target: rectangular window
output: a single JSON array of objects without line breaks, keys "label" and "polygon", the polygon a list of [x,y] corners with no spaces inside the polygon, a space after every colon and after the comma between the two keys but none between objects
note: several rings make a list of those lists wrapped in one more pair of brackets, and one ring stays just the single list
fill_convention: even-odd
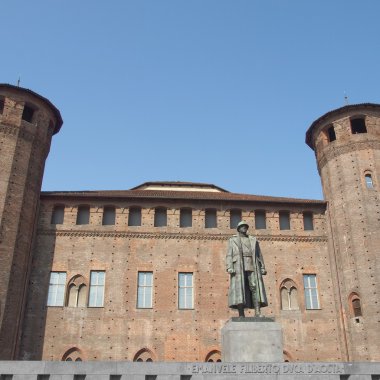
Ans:
[{"label": "rectangular window", "polygon": [[90,207],[88,206],[79,206],[78,209],[77,213],[77,217],[76,224],[79,225],[85,225],[89,224],[90,214]]},{"label": "rectangular window", "polygon": [[153,273],[151,272],[139,272],[138,275],[138,285],[137,304],[137,308],[152,308],[152,300],[153,278]]},{"label": "rectangular window", "polygon": [[309,212],[304,212],[303,215],[303,220],[304,230],[314,230],[313,219],[313,213]]},{"label": "rectangular window", "polygon": [[64,206],[62,205],[58,205],[54,207],[52,214],[51,220],[51,224],[63,224],[64,220]]},{"label": "rectangular window", "polygon": [[103,210],[103,214],[102,225],[115,225],[115,207],[111,206],[105,206]]},{"label": "rectangular window", "polygon": [[66,272],[51,272],[50,277],[47,306],[64,306],[64,300],[66,280]]},{"label": "rectangular window", "polygon": [[28,122],[32,122],[33,117],[35,110],[31,107],[27,105],[25,105],[23,111],[22,116],[22,120],[24,120]]},{"label": "rectangular window", "polygon": [[129,209],[128,226],[141,226],[141,208],[137,207],[132,207]]},{"label": "rectangular window", "polygon": [[316,275],[314,274],[307,274],[303,276],[304,281],[304,285],[305,303],[306,309],[320,309],[318,293]]},{"label": "rectangular window", "polygon": [[279,220],[280,230],[290,230],[290,213],[287,211],[280,211],[279,214]]},{"label": "rectangular window", "polygon": [[155,209],[154,222],[154,226],[157,227],[162,227],[167,226],[167,209],[165,208],[157,208]]},{"label": "rectangular window", "polygon": [[104,298],[105,276],[105,272],[103,271],[91,271],[90,280],[89,303],[88,307],[103,307],[104,303]]},{"label": "rectangular window", "polygon": [[328,138],[329,142],[332,142],[336,140],[336,135],[335,131],[334,126],[332,126],[327,129]]},{"label": "rectangular window", "polygon": [[255,229],[266,229],[266,212],[264,211],[259,210],[255,211]]},{"label": "rectangular window", "polygon": [[217,213],[215,209],[206,209],[205,212],[205,228],[216,228],[217,226]]},{"label": "rectangular window", "polygon": [[181,228],[192,227],[192,210],[190,209],[181,209],[180,212],[180,226]]},{"label": "rectangular window", "polygon": [[231,210],[230,213],[230,228],[232,229],[236,229],[238,224],[242,219],[242,214],[241,210]]},{"label": "rectangular window", "polygon": [[178,281],[179,287],[179,309],[193,309],[194,307],[193,292],[193,273],[179,273]]}]

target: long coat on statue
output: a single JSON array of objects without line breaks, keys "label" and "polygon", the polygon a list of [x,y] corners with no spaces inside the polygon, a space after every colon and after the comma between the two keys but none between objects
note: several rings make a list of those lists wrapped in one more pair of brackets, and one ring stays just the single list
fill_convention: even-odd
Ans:
[{"label": "long coat on statue", "polygon": [[[243,250],[241,240],[239,235],[235,235],[229,239],[228,252],[226,258],[226,270],[233,269],[235,273],[230,274],[230,284],[228,300],[229,307],[233,308],[237,308],[237,305],[243,304],[245,308],[254,308],[252,300],[252,295],[244,269]],[[261,307],[268,306],[268,303],[264,286],[261,269],[265,267],[263,258],[256,237],[250,236],[248,235],[251,246],[251,249],[254,266],[254,276],[256,287],[256,296],[257,296]]]}]

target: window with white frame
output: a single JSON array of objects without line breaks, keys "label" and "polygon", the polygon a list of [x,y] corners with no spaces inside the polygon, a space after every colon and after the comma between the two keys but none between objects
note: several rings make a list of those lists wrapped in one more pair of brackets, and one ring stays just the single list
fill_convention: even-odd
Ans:
[{"label": "window with white frame", "polygon": [[51,272],[50,277],[49,287],[48,294],[47,306],[64,306],[64,300],[66,280],[66,272]]},{"label": "window with white frame", "polygon": [[178,281],[179,289],[178,297],[179,297],[178,301],[178,305],[179,309],[192,309],[194,308],[193,285],[193,273],[179,273]]},{"label": "window with white frame", "polygon": [[304,285],[305,303],[306,309],[320,309],[319,299],[318,295],[317,282],[316,275],[314,274],[305,274],[303,277],[304,281]]},{"label": "window with white frame", "polygon": [[105,271],[91,271],[90,280],[89,302],[88,306],[91,307],[103,307],[104,303],[104,297],[105,275]]},{"label": "window with white frame", "polygon": [[152,308],[152,299],[153,277],[153,273],[151,272],[138,272],[138,281],[137,304],[137,308]]}]

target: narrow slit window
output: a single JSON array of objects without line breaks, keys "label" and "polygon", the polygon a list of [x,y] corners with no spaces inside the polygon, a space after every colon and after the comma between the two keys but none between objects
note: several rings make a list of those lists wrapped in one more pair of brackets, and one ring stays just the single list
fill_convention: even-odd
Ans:
[{"label": "narrow slit window", "polygon": [[190,209],[181,209],[180,212],[180,226],[181,228],[192,227],[192,210]]},{"label": "narrow slit window", "polygon": [[334,126],[330,126],[327,130],[327,133],[329,142],[332,142],[336,140],[336,135],[335,131]]},{"label": "narrow slit window", "polygon": [[205,228],[216,228],[217,226],[217,213],[215,209],[206,209],[205,212]]},{"label": "narrow slit window", "polygon": [[357,297],[352,299],[352,308],[354,316],[354,317],[358,317],[362,316],[361,302],[359,298]]},{"label": "narrow slit window", "polygon": [[365,174],[365,178],[366,186],[368,189],[373,189],[374,187],[372,176],[371,174]]},{"label": "narrow slit window", "polygon": [[266,212],[263,210],[259,210],[255,211],[255,229],[266,229]]},{"label": "narrow slit window", "polygon": [[4,98],[0,98],[0,114],[3,114],[5,103],[5,102]]},{"label": "narrow slit window", "polygon": [[141,226],[141,208],[139,207],[132,207],[129,209],[128,226]]},{"label": "narrow slit window", "polygon": [[352,134],[356,134],[367,133],[366,125],[365,123],[365,119],[363,118],[356,118],[350,120],[351,124],[351,128]]},{"label": "narrow slit window", "polygon": [[115,207],[111,206],[106,206],[105,208],[104,206],[102,223],[104,225],[115,225]]}]

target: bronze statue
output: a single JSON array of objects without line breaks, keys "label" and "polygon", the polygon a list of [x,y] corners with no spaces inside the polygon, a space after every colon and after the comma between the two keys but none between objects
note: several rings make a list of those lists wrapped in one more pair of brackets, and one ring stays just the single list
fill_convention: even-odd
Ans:
[{"label": "bronze statue", "polygon": [[261,316],[260,308],[268,305],[262,275],[266,274],[263,258],[256,237],[247,234],[249,226],[246,222],[241,221],[237,227],[238,234],[232,236],[229,240],[229,246],[226,258],[226,267],[227,271],[230,275],[230,284],[228,300],[230,308],[234,308],[238,309],[239,317],[244,317],[244,308],[255,309],[255,316]]}]

